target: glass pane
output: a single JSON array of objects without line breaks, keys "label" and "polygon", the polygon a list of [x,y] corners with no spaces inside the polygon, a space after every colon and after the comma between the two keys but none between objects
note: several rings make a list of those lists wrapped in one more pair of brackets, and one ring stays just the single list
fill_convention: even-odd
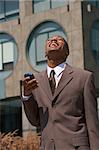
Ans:
[{"label": "glass pane", "polygon": [[48,35],[47,37],[47,33],[45,34],[41,34],[37,36],[36,43],[36,56],[37,60],[36,58],[37,63],[40,62],[44,61],[45,59],[46,61],[45,54],[45,40],[46,42]]},{"label": "glass pane", "polygon": [[96,4],[97,8],[99,8],[99,2],[98,0]]},{"label": "glass pane", "polygon": [[35,55],[36,55],[35,52],[36,52],[35,48],[36,50],[35,45],[35,39],[32,39],[29,49],[29,53],[30,61],[31,64],[34,64],[35,67],[36,60]]},{"label": "glass pane", "polygon": [[34,0],[34,13],[39,12],[43,12],[41,11],[48,10],[50,7],[50,1],[48,0]]},{"label": "glass pane", "polygon": [[2,45],[0,43],[0,70],[4,69],[3,68],[2,63]]},{"label": "glass pane", "polygon": [[99,52],[99,39],[96,39],[96,50],[98,54]]},{"label": "glass pane", "polygon": [[12,132],[16,130],[18,130],[19,135],[22,135],[22,115],[21,108],[22,110],[21,105],[21,101],[19,100],[10,100],[10,97],[9,99],[5,101],[6,100],[4,100],[0,102],[0,129],[1,133],[5,133]]},{"label": "glass pane", "polygon": [[4,1],[0,0],[0,19],[4,18]]},{"label": "glass pane", "polygon": [[13,70],[13,69],[15,66],[18,60],[17,46],[15,42],[15,41],[11,35],[7,34],[2,32],[1,34],[0,32],[0,44],[2,44],[2,56],[3,60],[2,58],[3,71],[0,71],[0,79],[4,79],[5,78],[9,76],[7,75],[10,75]]},{"label": "glass pane", "polygon": [[93,29],[92,32],[92,48],[96,50],[97,51],[99,51],[99,30],[95,29]]},{"label": "glass pane", "polygon": [[54,36],[55,35],[59,35],[66,39],[66,36],[62,30],[57,30],[49,33],[50,37]]},{"label": "glass pane", "polygon": [[53,22],[47,22],[49,23],[45,22],[47,23],[42,24],[37,30],[38,35],[40,33],[49,32],[55,30],[59,30],[60,29],[59,25]]},{"label": "glass pane", "polygon": [[92,44],[93,55],[95,60],[98,65],[99,63],[99,21],[95,21],[93,25],[92,32],[91,31],[92,35],[91,39],[92,38],[91,44]]},{"label": "glass pane", "polygon": [[93,4],[91,5],[96,6],[96,0],[88,0],[88,3]]},{"label": "glass pane", "polygon": [[6,42],[12,40],[12,37],[7,34],[1,33],[0,34],[0,43]]},{"label": "glass pane", "polygon": [[12,0],[14,1],[10,0],[6,0],[5,3],[6,15],[9,15],[14,14],[19,12],[19,0]]},{"label": "glass pane", "polygon": [[13,47],[13,43],[11,42],[5,42],[7,43],[3,43],[3,63],[13,62],[14,61],[14,57],[13,50],[14,52]]},{"label": "glass pane", "polygon": [[68,0],[51,0],[51,8],[55,8],[63,6],[67,4],[68,4]]}]

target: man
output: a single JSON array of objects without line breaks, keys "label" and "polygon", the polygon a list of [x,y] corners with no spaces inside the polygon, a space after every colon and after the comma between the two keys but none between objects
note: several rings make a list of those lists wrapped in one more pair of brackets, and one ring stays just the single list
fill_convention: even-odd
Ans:
[{"label": "man", "polygon": [[[65,64],[66,59],[69,54],[69,50],[67,42],[60,36],[57,35],[47,40],[45,48],[45,53],[47,60],[48,65],[46,70],[36,75],[35,74],[35,79],[30,80],[28,76],[24,80],[24,95],[26,96],[26,100],[24,97],[23,100],[24,108],[28,119],[33,126],[41,126],[41,142],[40,149],[43,150],[99,150],[99,124],[97,114],[97,104],[95,96],[95,90],[93,78],[93,74],[91,72],[69,66],[66,62]],[[51,70],[54,70],[53,77],[54,78],[50,77]],[[51,92],[52,85],[54,87]]]}]

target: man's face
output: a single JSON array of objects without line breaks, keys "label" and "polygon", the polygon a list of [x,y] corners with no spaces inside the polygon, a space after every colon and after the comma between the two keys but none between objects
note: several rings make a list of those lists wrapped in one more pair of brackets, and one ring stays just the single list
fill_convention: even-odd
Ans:
[{"label": "man's face", "polygon": [[53,36],[53,37],[48,39],[46,43],[46,52],[60,50],[58,49],[63,49],[65,42],[64,44],[64,39],[62,37],[58,36]]},{"label": "man's face", "polygon": [[53,59],[55,58],[56,59],[61,58],[61,59],[68,56],[68,54],[66,54],[66,48],[67,50],[66,44],[64,40],[61,36],[53,36],[53,37],[47,40],[45,48],[45,53],[47,57],[49,57]]}]

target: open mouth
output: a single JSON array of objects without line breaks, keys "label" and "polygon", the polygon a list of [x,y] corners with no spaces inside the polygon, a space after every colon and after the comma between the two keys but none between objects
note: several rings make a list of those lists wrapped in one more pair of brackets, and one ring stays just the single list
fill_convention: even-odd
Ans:
[{"label": "open mouth", "polygon": [[55,42],[53,42],[48,46],[51,47],[55,47],[59,46],[59,44]]}]

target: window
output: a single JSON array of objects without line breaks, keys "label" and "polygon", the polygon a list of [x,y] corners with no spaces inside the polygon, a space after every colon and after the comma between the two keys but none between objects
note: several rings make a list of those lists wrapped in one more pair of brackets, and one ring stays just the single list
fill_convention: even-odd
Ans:
[{"label": "window", "polygon": [[57,23],[49,21],[50,22],[46,22],[42,23],[36,27],[30,35],[28,40],[27,47],[27,58],[29,61],[29,62],[33,67],[34,68],[38,70],[39,71],[43,69],[46,65],[45,49],[45,41],[50,37],[54,35],[60,35],[64,37],[66,39],[65,33],[61,26],[60,27]]},{"label": "window", "polygon": [[15,44],[12,38],[13,37],[11,37],[6,34],[0,34],[0,71],[12,70],[14,65],[14,54]]},{"label": "window", "polygon": [[8,70],[6,69],[12,70],[13,68],[14,56],[13,49],[14,43],[10,41],[6,42],[0,43],[0,49],[1,55],[0,53],[1,58],[0,65],[0,67],[1,65],[0,70]]},{"label": "window", "polygon": [[5,21],[11,18],[15,17],[19,15],[19,0],[12,0],[14,1],[10,0],[0,0],[0,21]]},{"label": "window", "polygon": [[66,4],[68,4],[68,0],[33,0],[33,11],[34,13],[41,12],[46,10],[55,8],[63,6]]},{"label": "window", "polygon": [[12,71],[15,66],[17,62],[17,47],[15,42],[13,38],[14,37],[12,37],[9,35],[5,33],[0,33],[0,79],[2,78],[6,78],[4,77],[8,76],[9,73],[12,72]]},{"label": "window", "polygon": [[13,131],[17,130],[18,135],[22,135],[22,109],[21,102],[18,97],[14,97],[16,98],[9,98],[4,100],[4,99],[0,101],[0,132],[3,133],[13,132]]},{"label": "window", "polygon": [[98,8],[99,8],[99,1],[97,0],[89,0],[89,3]]},{"label": "window", "polygon": [[99,19],[97,22],[96,20],[93,24],[91,32],[91,42],[92,46],[91,44],[92,47],[93,55],[97,64],[99,65]]},{"label": "window", "polygon": [[11,35],[4,33],[0,33],[0,86],[1,84],[0,89],[0,98],[5,98],[6,94],[5,89],[5,83],[4,79],[8,77],[12,72],[17,62],[17,55],[18,57],[17,50],[17,46],[15,42],[15,41]]}]

